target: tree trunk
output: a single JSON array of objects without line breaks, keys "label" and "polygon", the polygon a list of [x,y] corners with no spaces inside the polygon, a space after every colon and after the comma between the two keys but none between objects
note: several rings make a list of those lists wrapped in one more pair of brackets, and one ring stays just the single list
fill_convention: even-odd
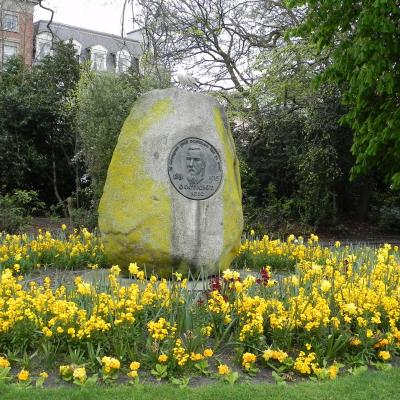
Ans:
[{"label": "tree trunk", "polygon": [[54,147],[52,146],[51,154],[52,160],[52,178],[53,188],[55,196],[60,204],[62,205],[63,209],[64,215],[67,219],[68,213],[65,207],[65,205],[60,195],[58,190],[57,179],[56,163],[55,156]]},{"label": "tree trunk", "polygon": [[367,218],[369,203],[373,190],[373,183],[374,181],[372,176],[369,175],[364,177],[363,182],[361,189],[359,204],[357,214],[357,218],[360,222],[364,222]]}]

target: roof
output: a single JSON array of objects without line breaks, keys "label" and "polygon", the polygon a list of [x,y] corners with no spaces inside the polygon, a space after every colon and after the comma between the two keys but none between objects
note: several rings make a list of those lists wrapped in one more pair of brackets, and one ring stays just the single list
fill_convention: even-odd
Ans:
[{"label": "roof", "polygon": [[[140,55],[141,50],[139,41],[128,38],[121,38],[120,36],[91,30],[84,28],[69,25],[56,22],[51,22],[51,29],[57,39],[64,41],[73,39],[81,43],[83,49],[98,45],[104,46],[111,53],[116,53],[122,49],[126,49],[134,56]],[[35,34],[49,31],[47,25],[49,21],[41,20],[34,23],[35,29]]]},{"label": "roof", "polygon": [[137,33],[143,30],[143,28],[137,28],[139,29],[135,29],[129,32],[127,32],[127,35]]}]

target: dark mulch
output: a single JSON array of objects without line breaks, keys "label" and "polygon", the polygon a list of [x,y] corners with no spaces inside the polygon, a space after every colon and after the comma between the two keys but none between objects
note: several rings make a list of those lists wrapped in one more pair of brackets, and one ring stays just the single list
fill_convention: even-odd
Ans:
[{"label": "dark mulch", "polygon": [[23,230],[24,232],[29,233],[37,233],[38,229],[46,230],[52,232],[58,231],[61,229],[61,225],[64,224],[71,228],[72,224],[71,220],[68,218],[60,218],[38,217],[33,217],[30,222]]}]

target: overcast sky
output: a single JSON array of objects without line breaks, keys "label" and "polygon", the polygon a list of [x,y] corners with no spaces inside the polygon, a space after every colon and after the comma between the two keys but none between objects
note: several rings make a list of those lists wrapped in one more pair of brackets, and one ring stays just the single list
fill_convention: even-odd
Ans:
[{"label": "overcast sky", "polygon": [[[120,35],[121,31],[121,17],[123,0],[47,0],[44,4],[50,6],[55,12],[54,21],[94,30]],[[51,14],[37,6],[35,8],[34,20],[48,20]],[[127,31],[132,30],[132,13],[130,8],[127,13],[126,23]]]}]

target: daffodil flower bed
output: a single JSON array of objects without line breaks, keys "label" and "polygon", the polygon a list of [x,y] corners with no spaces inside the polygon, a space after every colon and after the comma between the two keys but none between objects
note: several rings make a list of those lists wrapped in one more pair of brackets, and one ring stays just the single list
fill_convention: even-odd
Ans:
[{"label": "daffodil flower bed", "polygon": [[[307,245],[290,236],[286,242],[273,241],[266,237],[245,242],[241,251],[287,254],[295,259],[296,266],[292,275],[276,275],[267,265],[256,274],[227,270],[210,279],[206,290],[193,290],[181,274],[175,273],[168,280],[150,276],[134,262],[129,267],[132,284],[124,287],[119,281],[120,268],[116,265],[111,268],[106,282],[90,283],[79,277],[69,286],[54,286],[48,277],[42,285],[26,281],[14,263],[37,251],[36,246],[46,240],[46,233],[35,247],[17,237],[6,238],[0,251],[3,268],[0,279],[0,381],[9,379],[22,382],[44,382],[44,365],[49,372],[56,370],[61,379],[82,385],[100,380],[105,383],[118,381],[124,377],[134,384],[146,377],[174,380],[181,385],[188,384],[187,376],[204,375],[233,383],[244,374],[254,376],[266,369],[272,370],[277,382],[301,376],[319,379],[333,379],[342,371],[352,371],[360,365],[373,365],[382,369],[398,356],[400,341],[400,268],[398,248],[386,245],[374,250],[359,250],[355,253],[348,247],[341,247],[339,243],[331,248],[321,247],[315,234]],[[62,256],[70,255],[78,240],[72,235],[73,246],[63,245],[59,249]],[[97,239],[84,233],[76,233],[82,241],[90,241],[89,249]],[[100,242],[96,242],[97,249],[101,248]]]},{"label": "daffodil flower bed", "polygon": [[67,228],[64,224],[59,232],[53,233],[39,229],[38,234],[33,237],[27,234],[11,235],[0,232],[0,271],[10,267],[17,273],[24,273],[48,267],[63,269],[68,269],[81,268],[88,266],[95,268],[106,266],[106,259],[104,255],[103,246],[98,236],[84,228],[80,231],[76,229],[71,234],[67,233]]},{"label": "daffodil flower bed", "polygon": [[[264,235],[261,239],[257,240],[255,236],[255,232],[251,230],[250,234],[242,243],[236,259],[235,264],[242,268],[245,267],[252,269],[259,269],[266,265],[272,266],[277,270],[293,270],[297,262],[302,260],[315,261],[320,263],[330,256],[331,250],[327,247],[320,246],[318,236],[313,234],[306,240],[301,236],[296,238],[293,234],[288,236],[287,240],[283,241],[279,239],[271,239],[268,235]],[[335,248],[340,247],[340,242],[335,242]]]}]

